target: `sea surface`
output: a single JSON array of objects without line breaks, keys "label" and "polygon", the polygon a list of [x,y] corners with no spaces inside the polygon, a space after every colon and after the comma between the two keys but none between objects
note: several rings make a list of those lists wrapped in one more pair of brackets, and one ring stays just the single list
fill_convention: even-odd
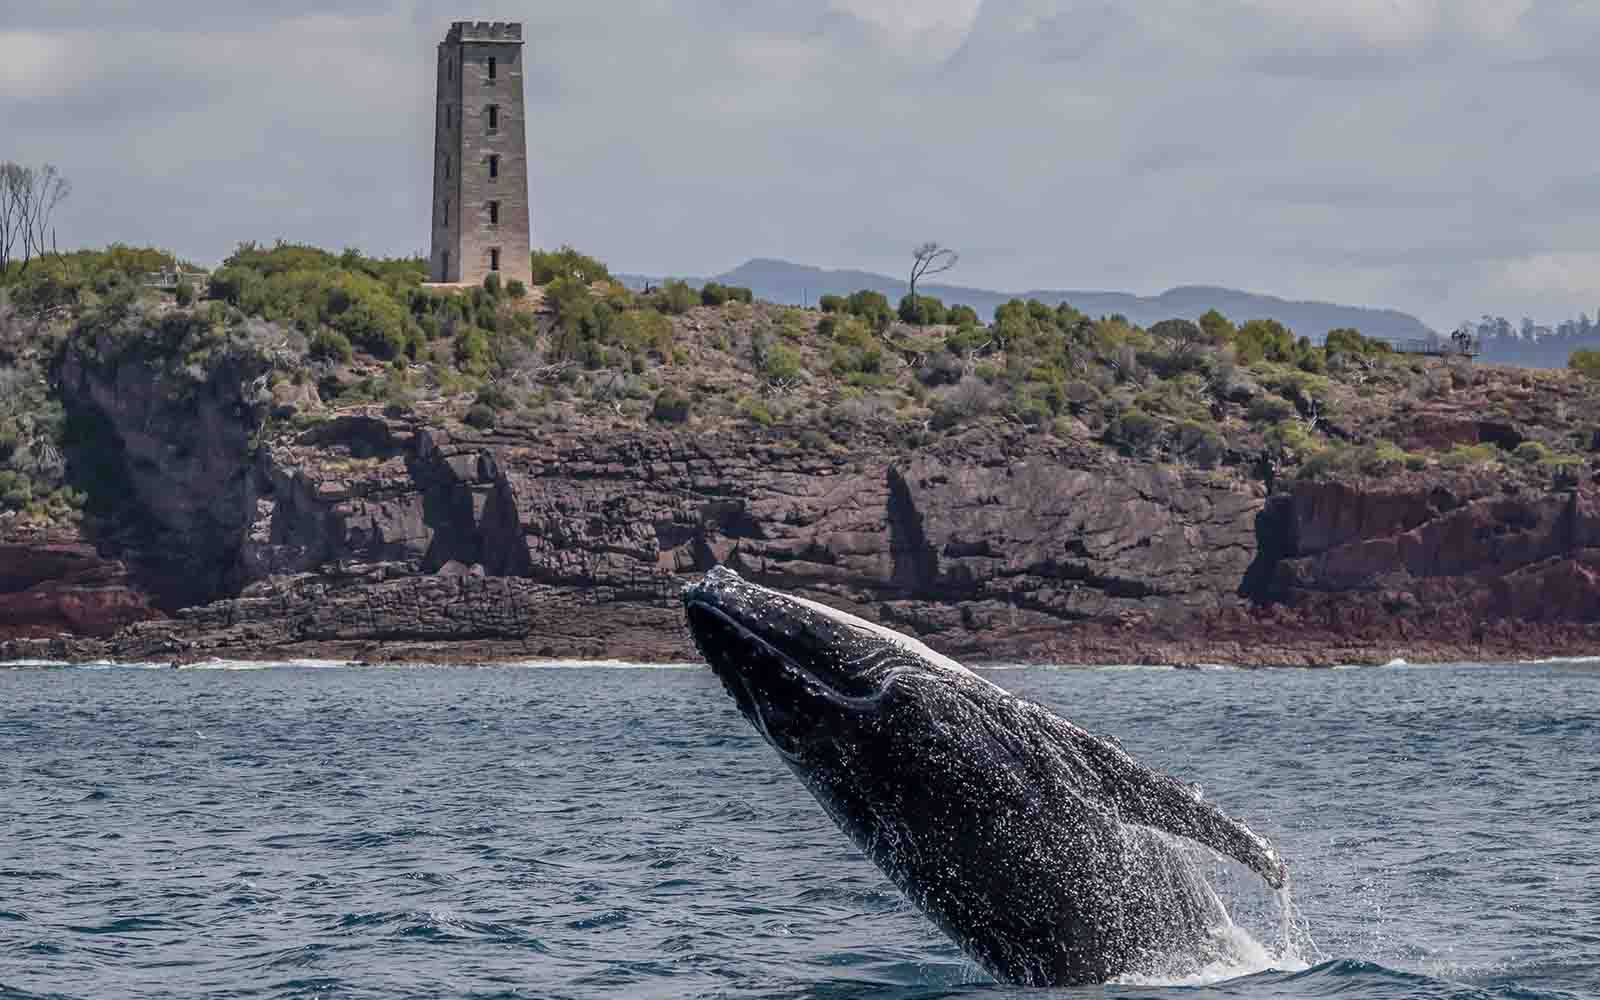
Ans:
[{"label": "sea surface", "polygon": [[[22,667],[0,670],[0,997],[559,997],[894,998],[1047,996],[992,984],[852,849],[703,668],[556,667],[385,668],[257,665],[184,669]],[[1184,779],[1276,841],[1294,873],[1288,908],[1253,877],[1195,851],[1234,919],[1232,959],[1178,983],[1153,975],[1068,995],[1165,998],[1278,997],[1572,998],[1600,996],[1600,662],[1278,671],[1017,668],[987,674]]]}]

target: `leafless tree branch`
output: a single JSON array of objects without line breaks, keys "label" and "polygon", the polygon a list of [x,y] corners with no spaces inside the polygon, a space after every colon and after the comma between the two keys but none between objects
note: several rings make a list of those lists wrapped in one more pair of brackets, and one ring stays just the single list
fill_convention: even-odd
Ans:
[{"label": "leafless tree branch", "polygon": [[9,264],[21,233],[23,214],[22,196],[25,168],[15,162],[0,163],[0,273],[4,272]]},{"label": "leafless tree branch", "polygon": [[914,249],[914,261],[909,280],[909,292],[913,310],[915,309],[917,283],[927,275],[941,273],[952,269],[959,262],[959,256],[954,250],[943,247],[938,242],[927,242]]},{"label": "leafless tree branch", "polygon": [[54,210],[71,194],[71,185],[54,165],[46,164],[38,168],[25,167],[12,163],[0,164],[0,224],[0,266],[9,262],[15,252],[17,238],[21,240],[22,264],[25,269],[32,259],[50,253],[55,245],[55,232],[52,222]]}]

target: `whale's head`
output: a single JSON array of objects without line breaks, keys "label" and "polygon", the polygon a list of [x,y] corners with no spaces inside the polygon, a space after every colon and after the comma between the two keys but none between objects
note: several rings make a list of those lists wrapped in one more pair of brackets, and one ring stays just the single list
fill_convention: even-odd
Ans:
[{"label": "whale's head", "polygon": [[683,593],[688,623],[697,647],[734,699],[747,721],[792,764],[813,763],[835,752],[844,737],[885,717],[907,682],[944,674],[972,683],[988,685],[965,668],[908,637],[840,611],[747,582],[734,572],[719,566]]}]

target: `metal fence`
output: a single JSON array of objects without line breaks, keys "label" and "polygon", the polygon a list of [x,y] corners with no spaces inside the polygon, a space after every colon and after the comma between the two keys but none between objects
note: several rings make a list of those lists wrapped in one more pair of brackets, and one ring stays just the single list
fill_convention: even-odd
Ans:
[{"label": "metal fence", "polygon": [[158,272],[145,273],[142,284],[147,287],[168,290],[174,290],[185,281],[198,291],[204,290],[209,284],[209,272],[188,272],[166,270]]},{"label": "metal fence", "polygon": [[1474,357],[1481,352],[1481,341],[1475,337],[1466,338],[1458,337],[1440,337],[1434,338],[1387,341],[1395,352],[1405,354],[1448,357],[1460,356],[1465,357]]}]

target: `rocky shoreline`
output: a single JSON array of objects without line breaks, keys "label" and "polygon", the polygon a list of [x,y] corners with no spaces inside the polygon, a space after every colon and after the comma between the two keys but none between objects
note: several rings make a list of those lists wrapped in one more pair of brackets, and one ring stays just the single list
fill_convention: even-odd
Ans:
[{"label": "rocky shoreline", "polygon": [[[413,637],[362,635],[358,628],[347,638],[267,641],[289,619],[223,622],[239,608],[141,622],[103,638],[63,635],[0,641],[0,665],[16,661],[159,663],[186,665],[211,659],[253,662],[330,661],[354,664],[467,665],[552,662],[698,663],[675,600],[618,606],[587,602],[573,594],[522,587],[518,582],[468,577],[423,579],[405,584],[413,600],[425,599],[465,609],[481,629],[491,613],[551,623],[518,638],[507,634],[497,638],[429,638],[421,627]],[[1137,619],[1021,629],[983,637],[957,635],[925,637],[935,648],[975,665],[1020,664],[1059,666],[1141,665],[1182,667],[1321,668],[1394,663],[1519,662],[1600,654],[1600,625],[1509,620],[1486,623],[1439,615],[1429,622],[1376,615],[1365,621],[1318,621],[1287,607],[1240,608],[1170,624]],[[383,594],[357,590],[364,602]]]}]

